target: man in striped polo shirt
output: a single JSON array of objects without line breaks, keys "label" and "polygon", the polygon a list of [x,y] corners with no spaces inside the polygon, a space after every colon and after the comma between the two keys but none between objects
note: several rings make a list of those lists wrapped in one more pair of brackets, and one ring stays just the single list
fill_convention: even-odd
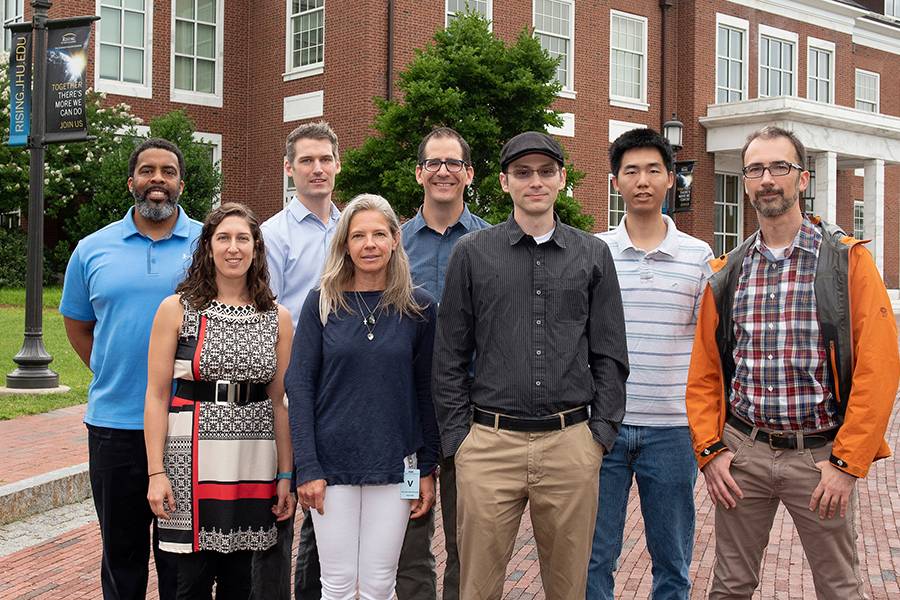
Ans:
[{"label": "man in striped polo shirt", "polygon": [[634,129],[620,136],[610,147],[609,156],[615,189],[622,195],[627,212],[616,229],[597,235],[608,244],[615,262],[625,315],[630,372],[628,381],[625,416],[612,451],[605,457],[599,483],[600,495],[587,588],[587,600],[613,599],[614,574],[622,546],[627,501],[633,478],[637,480],[648,548],[652,561],[652,598],[688,599],[690,591],[689,568],[692,552],[695,516],[693,492],[697,471],[686,414],[685,390],[697,312],[712,253],[709,244],[677,230],[674,221],[660,211],[674,180],[672,149],[667,140],[651,129]]}]

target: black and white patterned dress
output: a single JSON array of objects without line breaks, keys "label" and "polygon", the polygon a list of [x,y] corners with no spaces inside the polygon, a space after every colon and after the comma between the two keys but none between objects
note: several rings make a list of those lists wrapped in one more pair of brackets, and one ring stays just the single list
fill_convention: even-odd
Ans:
[{"label": "black and white patterned dress", "polygon": [[[161,550],[184,553],[208,550],[223,552],[267,549],[276,543],[275,517],[271,510],[276,501],[275,478],[277,467],[272,400],[268,399],[243,406],[186,400],[175,394],[170,401],[164,466],[172,486],[176,505],[169,520],[158,519]],[[276,373],[278,324],[277,309],[259,313],[253,306],[230,306],[215,301],[203,311],[193,310],[182,300],[184,316],[175,357],[174,378],[186,380],[270,382]]]}]

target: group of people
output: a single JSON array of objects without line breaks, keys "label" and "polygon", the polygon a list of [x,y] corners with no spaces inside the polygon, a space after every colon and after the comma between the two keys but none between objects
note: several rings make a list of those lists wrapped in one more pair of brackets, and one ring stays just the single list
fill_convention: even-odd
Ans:
[{"label": "group of people", "polygon": [[[363,193],[339,211],[331,198],[340,164],[337,135],[324,121],[299,126],[286,139],[284,169],[297,191],[285,208],[263,223],[242,203],[223,202],[199,224],[178,207],[185,165],[180,150],[168,141],[149,138],[131,154],[128,184],[136,202],[124,217],[82,240],[70,258],[60,307],[71,344],[93,373],[87,412],[90,477],[103,545],[101,580],[105,599],[144,598],[152,549],[162,598],[282,599],[308,599],[436,600],[434,504],[440,492],[445,541],[444,600],[499,600],[522,514],[529,506],[546,597],[556,600],[612,598],[629,492],[636,479],[653,573],[653,599],[689,598],[694,534],[694,488],[699,465],[716,510],[716,562],[710,598],[750,598],[758,584],[760,562],[778,503],[786,505],[800,533],[820,598],[863,598],[854,525],[856,479],[890,452],[883,438],[900,376],[895,319],[878,269],[860,241],[802,212],[798,198],[809,182],[804,147],[793,133],[770,126],[751,135],[742,152],[745,189],[760,228],[732,252],[715,260],[707,243],[681,232],[661,208],[674,181],[672,148],[650,128],[622,134],[608,150],[614,185],[625,201],[626,214],[616,229],[593,236],[560,222],[553,205],[566,184],[565,154],[556,140],[541,132],[525,132],[510,139],[500,151],[500,185],[514,201],[509,219],[493,227],[468,211],[464,194],[474,175],[468,143],[452,128],[436,128],[420,141],[415,175],[425,197],[417,215],[402,225],[386,199]],[[296,566],[291,561],[296,504],[303,512]]]}]

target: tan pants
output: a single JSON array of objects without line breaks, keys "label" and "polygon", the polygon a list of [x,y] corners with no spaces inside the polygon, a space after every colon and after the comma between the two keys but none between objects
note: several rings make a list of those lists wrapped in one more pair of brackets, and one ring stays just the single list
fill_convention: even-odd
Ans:
[{"label": "tan pants", "polygon": [[558,431],[535,433],[506,431],[474,424],[456,454],[458,543],[461,570],[460,597],[466,600],[497,600],[501,598],[507,565],[511,557],[522,514],[528,501],[537,546],[544,591],[548,600],[584,600],[588,563],[590,555],[598,501],[599,468],[602,460],[602,448],[593,438],[586,422]]},{"label": "tan pants", "polygon": [[820,520],[817,513],[809,510],[811,495],[821,478],[821,471],[814,463],[829,459],[832,444],[813,449],[774,450],[765,442],[751,440],[749,436],[726,424],[722,441],[735,453],[730,472],[745,496],[727,511],[718,504],[715,517],[716,557],[713,582],[709,596],[711,600],[750,599],[758,585],[760,565],[779,502],[784,504],[797,528],[803,548],[811,568],[817,597],[821,599],[847,600],[864,598],[859,572],[859,561],[856,549],[856,532],[854,520],[857,512],[857,491],[853,491],[846,517]]}]

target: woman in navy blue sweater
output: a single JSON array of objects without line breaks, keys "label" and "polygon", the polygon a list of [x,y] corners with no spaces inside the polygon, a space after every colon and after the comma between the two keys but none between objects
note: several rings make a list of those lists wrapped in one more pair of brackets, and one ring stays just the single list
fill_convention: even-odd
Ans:
[{"label": "woman in navy blue sweater", "polygon": [[[361,599],[390,600],[394,591],[397,565],[408,519],[424,516],[434,503],[434,470],[438,459],[439,437],[429,385],[436,311],[430,294],[412,287],[408,259],[401,244],[399,220],[386,200],[376,195],[360,195],[344,209],[332,239],[320,286],[309,294],[299,316],[290,364],[285,378],[300,504],[311,509],[320,557],[323,600],[353,599],[358,588]],[[416,470],[420,478],[416,495]]]}]

